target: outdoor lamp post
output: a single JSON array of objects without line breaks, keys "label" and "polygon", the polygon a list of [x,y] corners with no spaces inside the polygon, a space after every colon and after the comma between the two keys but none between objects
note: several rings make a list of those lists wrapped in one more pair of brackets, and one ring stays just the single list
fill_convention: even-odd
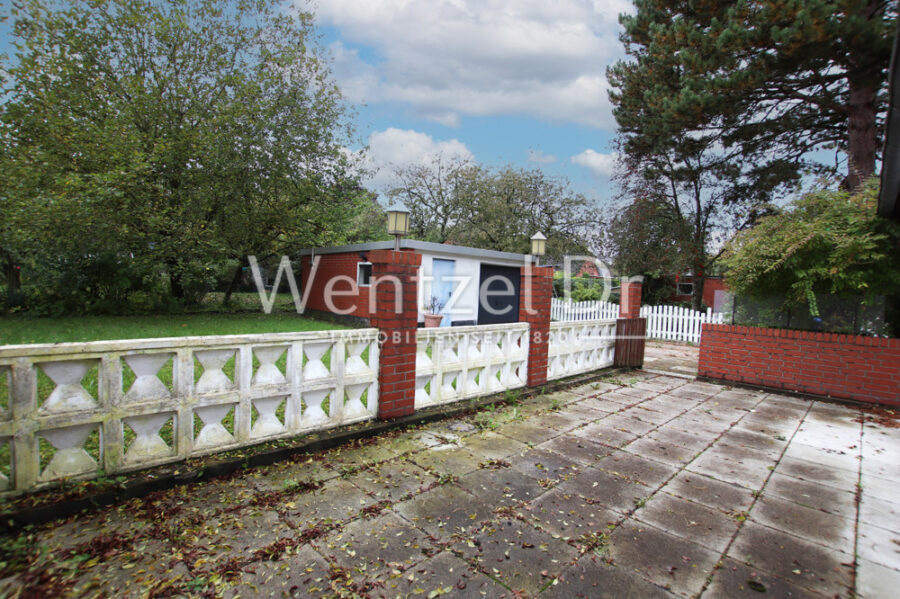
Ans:
[{"label": "outdoor lamp post", "polygon": [[388,210],[388,233],[395,236],[395,251],[400,251],[400,238],[409,233],[409,211],[401,206],[394,206]]},{"label": "outdoor lamp post", "polygon": [[538,232],[531,237],[531,253],[535,258],[535,266],[539,266],[540,255],[541,256],[545,255],[547,238],[540,232]]}]

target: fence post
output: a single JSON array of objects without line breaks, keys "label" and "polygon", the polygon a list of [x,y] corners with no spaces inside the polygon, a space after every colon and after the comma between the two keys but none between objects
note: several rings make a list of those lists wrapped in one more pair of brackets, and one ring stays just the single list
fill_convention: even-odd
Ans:
[{"label": "fence post", "polygon": [[643,277],[638,276],[629,278],[622,277],[620,297],[619,315],[616,328],[616,342],[614,360],[614,366],[621,366],[639,368],[643,365],[647,325],[647,319],[640,316],[642,283]]},{"label": "fence post", "polygon": [[413,414],[415,407],[416,336],[418,319],[417,292],[417,274],[421,259],[421,254],[403,251],[378,250],[369,252],[368,258],[372,265],[372,286],[369,293],[376,293],[375,311],[370,320],[372,326],[379,329],[380,354],[378,379],[379,397],[378,418],[384,420]]},{"label": "fence post", "polygon": [[532,387],[541,386],[547,382],[548,370],[550,315],[553,269],[549,267],[533,267],[529,265],[521,269],[521,281],[519,322],[529,322],[529,348],[527,386]]}]

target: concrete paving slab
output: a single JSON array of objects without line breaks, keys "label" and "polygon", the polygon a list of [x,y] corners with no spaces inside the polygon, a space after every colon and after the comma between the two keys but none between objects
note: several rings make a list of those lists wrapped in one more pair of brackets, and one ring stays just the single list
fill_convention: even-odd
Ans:
[{"label": "concrete paving slab", "polygon": [[627,446],[626,451],[645,458],[651,459],[679,467],[683,466],[695,457],[697,452],[675,444],[669,444],[651,437],[644,437],[636,440]]},{"label": "concrete paving slab", "polygon": [[696,453],[706,449],[716,439],[698,431],[688,430],[680,430],[675,428],[674,424],[670,424],[665,427],[657,430],[649,434],[648,438],[659,440],[663,442],[678,445],[688,449]]},{"label": "concrete paving slab", "polygon": [[857,550],[859,557],[883,566],[900,571],[900,533],[895,532],[881,527],[860,523]]},{"label": "concrete paving slab", "polygon": [[510,456],[524,452],[527,448],[526,444],[506,436],[493,432],[485,432],[480,434],[470,436],[464,439],[462,443],[464,448],[486,460],[504,459]]},{"label": "concrete paving slab", "polygon": [[364,509],[378,502],[378,500],[367,495],[349,481],[342,479],[334,479],[324,483],[321,489],[300,495],[292,499],[290,505],[284,506],[283,512],[285,520],[293,527],[301,529],[313,525],[322,520],[338,522],[357,517]]},{"label": "concrete paving slab", "polygon": [[649,500],[646,505],[635,512],[633,516],[636,520],[653,525],[663,531],[701,545],[713,551],[723,553],[739,527],[739,522],[733,517],[727,515],[720,511],[664,493],[658,493]]},{"label": "concrete paving slab", "polygon": [[698,545],[662,531],[652,526],[633,521],[627,521],[610,536],[609,555],[613,563],[620,568],[640,573],[647,580],[680,596],[689,597],[699,593],[719,559],[719,554]]},{"label": "concrete paving slab", "polygon": [[606,446],[608,454],[613,449],[623,447],[627,445],[639,437],[637,434],[624,430],[611,427],[602,420],[595,423],[587,425],[572,432],[573,436]]},{"label": "concrete paving slab", "polygon": [[448,475],[460,476],[478,469],[479,465],[483,458],[464,448],[454,448],[456,449],[423,451],[406,457],[406,459],[414,464],[439,476]]},{"label": "concrete paving slab", "polygon": [[754,499],[753,492],[741,486],[727,483],[705,476],[686,471],[679,474],[663,487],[662,491],[723,512],[734,513],[742,512],[749,508]]},{"label": "concrete paving slab", "polygon": [[[887,529],[900,534],[900,503],[879,499],[863,491],[861,495],[859,509],[859,522]],[[900,500],[900,496],[896,499]]]},{"label": "concrete paving slab", "polygon": [[575,461],[584,466],[590,465],[605,457],[613,452],[612,448],[595,441],[597,435],[592,435],[588,438],[589,431],[585,431],[585,436],[569,436],[559,437],[536,446],[540,449],[553,452]]},{"label": "concrete paving slab", "polygon": [[509,467],[502,467],[498,469],[487,468],[463,476],[458,479],[457,484],[487,505],[495,507],[506,506],[533,499],[545,492],[538,480]]},{"label": "concrete paving slab", "polygon": [[543,599],[618,599],[634,597],[644,599],[670,599],[676,595],[644,579],[637,573],[623,567],[609,564],[603,557],[591,553],[581,557],[575,564],[563,572],[557,580],[539,596]]},{"label": "concrete paving slab", "polygon": [[354,521],[326,536],[313,542],[314,548],[331,563],[351,571],[360,582],[367,580],[383,580],[389,577],[392,573],[399,577],[401,573],[425,559],[428,551],[434,548],[424,532],[394,513],[386,512],[374,518],[364,517]]},{"label": "concrete paving slab", "polygon": [[807,481],[825,485],[848,491],[855,491],[859,478],[858,474],[843,468],[833,468],[803,459],[786,456],[780,460],[776,469],[777,473]]},{"label": "concrete paving slab", "polygon": [[877,499],[894,502],[900,501],[897,490],[900,486],[896,479],[884,478],[872,475],[862,472],[860,478],[860,482],[863,496],[868,495]]},{"label": "concrete paving slab", "polygon": [[589,500],[575,493],[569,493],[556,488],[536,498],[521,510],[522,515],[537,527],[566,540],[574,540],[594,534],[606,534],[622,519],[622,515],[600,505],[594,500]]},{"label": "concrete paving slab", "polygon": [[855,533],[855,513],[852,519],[841,517],[772,496],[764,496],[755,503],[749,517],[754,521],[822,545],[839,550],[852,547]]},{"label": "concrete paving slab", "polygon": [[758,463],[747,465],[726,459],[718,455],[704,453],[688,465],[687,470],[691,472],[708,476],[721,481],[742,486],[752,490],[760,489],[771,472],[765,468],[761,470]]},{"label": "concrete paving slab", "polygon": [[400,459],[371,466],[347,478],[347,480],[378,501],[386,500],[394,502],[409,494],[414,494],[417,490],[426,488],[437,481],[438,477],[407,461]]},{"label": "concrete paving slab", "polygon": [[900,572],[865,559],[858,559],[858,566],[856,588],[857,597],[861,599],[877,599],[895,597],[900,586]]},{"label": "concrete paving slab", "polygon": [[579,469],[579,463],[560,454],[540,449],[533,449],[521,455],[511,457],[509,461],[513,469],[541,481],[548,481],[554,483],[575,475]]},{"label": "concrete paving slab", "polygon": [[261,596],[279,598],[303,596],[320,596],[326,593],[330,587],[329,565],[310,545],[302,546],[296,553],[283,556],[276,561],[263,561],[253,565],[249,570],[242,572],[233,585],[222,594],[227,599],[252,598]]},{"label": "concrete paving slab", "polygon": [[503,426],[498,432],[503,435],[524,444],[537,445],[561,435],[559,431],[545,426],[541,426],[538,421],[533,421],[529,420],[511,423]]},{"label": "concrete paving slab", "polygon": [[459,551],[463,557],[481,571],[495,578],[512,590],[523,592],[530,596],[535,595],[563,572],[576,556],[576,549],[565,542],[515,519],[501,519],[484,527],[470,538],[452,547],[453,551]]},{"label": "concrete paving slab", "polygon": [[594,464],[594,467],[638,483],[654,488],[658,487],[678,472],[676,468],[657,461],[645,459],[630,453],[620,451],[600,460]]},{"label": "concrete paving slab", "polygon": [[776,471],[769,480],[764,492],[765,497],[773,496],[782,498],[816,510],[820,510],[843,518],[852,519],[856,517],[856,498],[854,493],[814,483],[783,475]]},{"label": "concrete paving slab", "polygon": [[634,509],[636,504],[650,496],[654,490],[649,487],[594,468],[585,468],[575,476],[567,480],[559,485],[560,491],[568,494],[576,493],[586,498],[622,513],[628,513]]},{"label": "concrete paving slab", "polygon": [[488,598],[499,597],[506,594],[508,590],[447,550],[419,563],[405,571],[397,584],[397,589],[388,589],[388,596],[411,597],[442,597],[462,599]]},{"label": "concrete paving slab", "polygon": [[612,428],[619,431],[641,436],[657,428],[657,424],[641,420],[632,415],[638,410],[634,409],[627,414],[616,414],[608,416],[596,424],[600,426]]},{"label": "concrete paving slab", "polygon": [[721,565],[716,571],[711,582],[703,596],[713,598],[757,599],[761,597],[777,597],[797,599],[822,599],[827,596],[819,594],[732,559],[724,559]]},{"label": "concrete paving slab", "polygon": [[846,596],[851,588],[853,557],[851,553],[835,550],[753,522],[746,522],[728,552],[730,557],[809,590],[829,596]]},{"label": "concrete paving slab", "polygon": [[456,485],[448,484],[437,487],[414,498],[392,507],[392,510],[401,515],[407,520],[437,538],[447,538],[464,533],[482,521],[489,520],[493,517],[493,509]]},{"label": "concrete paving slab", "polygon": [[564,414],[559,411],[554,411],[538,415],[530,419],[531,423],[539,426],[553,428],[561,433],[567,432],[575,428],[584,424],[582,420],[575,414]]}]

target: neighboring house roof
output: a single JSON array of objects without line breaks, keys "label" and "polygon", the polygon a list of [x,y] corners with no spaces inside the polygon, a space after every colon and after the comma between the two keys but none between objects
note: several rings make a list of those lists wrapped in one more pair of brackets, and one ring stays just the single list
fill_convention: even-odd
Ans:
[{"label": "neighboring house roof", "polygon": [[881,184],[878,211],[879,215],[900,221],[900,174],[900,57],[898,57],[898,40],[900,40],[900,25],[898,25],[898,33],[895,37],[889,74],[889,103],[886,127],[886,133],[882,159]]},{"label": "neighboring house roof", "polygon": [[[408,239],[401,239],[400,244],[401,250],[408,249],[431,254],[437,254],[470,258],[497,263],[516,265],[521,265],[534,259],[529,255],[455,245],[421,241]],[[382,241],[321,248],[304,249],[299,252],[301,256],[333,254],[337,253],[366,252],[376,250],[393,250],[395,241]]]}]

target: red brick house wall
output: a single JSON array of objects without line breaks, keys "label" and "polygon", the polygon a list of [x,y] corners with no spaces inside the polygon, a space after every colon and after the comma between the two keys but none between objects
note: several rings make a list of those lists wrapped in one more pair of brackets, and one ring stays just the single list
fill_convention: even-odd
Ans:
[{"label": "red brick house wall", "polygon": [[[360,287],[355,285],[357,278],[357,263],[368,261],[361,259],[357,252],[326,254],[318,256],[320,262],[308,297],[307,308],[325,312],[332,312],[325,303],[325,290],[327,282],[333,278],[343,274],[354,281],[353,287],[347,282],[340,282],[334,285],[333,290],[340,292],[348,292],[354,289],[358,290],[358,295],[333,296],[333,306],[341,310],[352,309],[345,314],[363,318],[370,318],[369,305],[369,293],[370,287]],[[301,294],[306,290],[307,280],[311,273],[311,256],[303,256],[301,260],[302,275]]]},{"label": "red brick house wall", "polygon": [[[713,307],[715,300],[715,292],[718,290],[727,290],[723,277],[707,277],[704,282],[703,301],[706,306]],[[672,294],[668,300],[672,302],[689,302],[693,299],[691,295],[680,295],[676,292],[678,288],[676,283]],[[679,281],[683,283],[688,283],[693,282],[694,277],[680,277]]]},{"label": "red brick house wall", "polygon": [[870,337],[778,329],[704,324],[700,349],[699,376],[713,379],[794,391],[829,397],[900,406],[900,339]]}]

